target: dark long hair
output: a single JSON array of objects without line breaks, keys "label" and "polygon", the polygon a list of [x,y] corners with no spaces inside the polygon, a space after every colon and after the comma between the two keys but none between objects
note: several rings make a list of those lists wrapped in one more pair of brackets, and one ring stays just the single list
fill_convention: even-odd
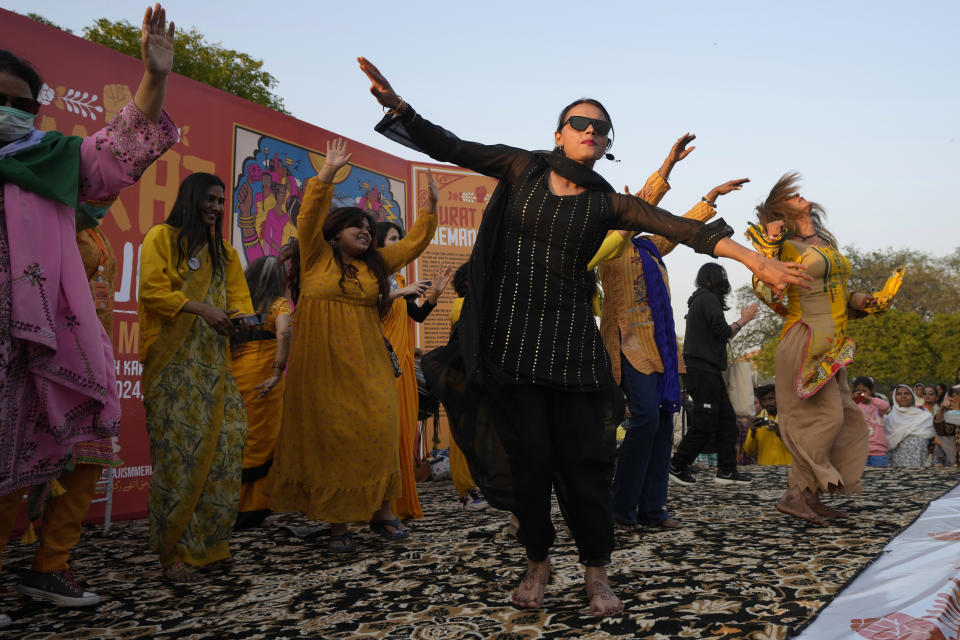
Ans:
[{"label": "dark long hair", "polygon": [[18,57],[8,50],[0,49],[0,72],[6,72],[25,81],[29,87],[34,101],[38,98],[43,83],[41,77],[29,62]]},{"label": "dark long hair", "polygon": [[387,221],[381,221],[376,223],[376,239],[375,237],[377,247],[382,248],[385,246],[386,237],[392,229],[396,229],[399,235],[400,239],[404,238],[404,231],[398,224]]},{"label": "dark long hair", "polygon": [[[377,222],[371,214],[357,207],[341,207],[329,212],[323,226],[323,236],[333,247],[335,258],[341,269],[341,276],[339,282],[340,289],[345,293],[344,282],[349,267],[344,265],[340,249],[335,242],[335,238],[340,231],[348,227],[360,227],[366,223],[373,239],[376,235]],[[381,318],[388,312],[391,302],[389,298],[390,289],[389,274],[385,263],[376,246],[376,242],[371,242],[368,250],[356,258],[365,262],[373,275],[377,278],[379,291],[378,308]]]},{"label": "dark long hair", "polygon": [[224,182],[216,175],[205,173],[193,173],[181,183],[176,200],[170,213],[165,222],[170,226],[178,229],[177,246],[178,251],[177,262],[178,269],[184,260],[189,258],[187,253],[206,241],[213,265],[214,274],[222,278],[225,272],[225,265],[229,260],[222,236],[222,225],[223,215],[218,216],[212,234],[210,228],[202,222],[202,208],[208,197],[208,190],[216,185],[225,190]]},{"label": "dark long hair", "polygon": [[290,299],[294,305],[298,302],[300,291],[300,258],[299,243],[297,238],[291,237],[288,242],[281,250],[278,258],[285,271],[285,285],[289,293]]},{"label": "dark long hair", "polygon": [[267,314],[273,302],[284,295],[285,277],[283,266],[275,256],[262,256],[249,265],[244,273],[249,289],[254,310],[257,313]]},{"label": "dark long hair", "polygon": [[610,132],[607,145],[605,151],[609,151],[613,144],[614,134],[615,133],[612,120],[607,110],[598,100],[591,98],[581,98],[570,103],[561,111],[558,120],[556,130],[559,133],[562,129],[567,118],[568,112],[574,107],[580,104],[589,104],[601,110],[611,126]]},{"label": "dark long hair", "polygon": [[714,262],[708,262],[701,266],[697,274],[695,283],[697,287],[711,291],[718,297],[724,310],[730,309],[725,298],[730,294],[731,289],[725,269],[718,263]]}]

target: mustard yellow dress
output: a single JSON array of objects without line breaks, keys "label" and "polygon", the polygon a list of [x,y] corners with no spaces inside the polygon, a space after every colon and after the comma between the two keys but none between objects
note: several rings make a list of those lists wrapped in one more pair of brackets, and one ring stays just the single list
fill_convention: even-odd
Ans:
[{"label": "mustard yellow dress", "polygon": [[[284,401],[282,425],[265,490],[271,510],[304,512],[309,518],[337,523],[366,520],[387,500],[401,496],[401,477],[399,467],[399,409],[393,371],[384,345],[377,306],[378,282],[364,262],[355,262],[356,274],[354,278],[343,277],[331,246],[323,239],[322,228],[333,198],[334,186],[314,178],[308,181],[297,223],[301,255],[301,294],[292,317],[293,330]],[[421,211],[405,239],[379,250],[389,272],[395,272],[416,258],[428,245],[438,224],[436,215]]]},{"label": "mustard yellow dress", "polygon": [[[277,338],[247,342],[234,348],[232,366],[233,374],[246,408],[248,431],[242,466],[243,472],[239,508],[240,513],[266,510],[268,501],[262,490],[273,454],[281,424],[285,378],[281,377],[278,383],[262,398],[258,397],[260,390],[255,388],[273,375],[278,346]],[[278,316],[293,313],[289,302],[286,298],[280,297],[273,301],[266,317],[263,330],[276,334],[276,320]]]},{"label": "mustard yellow dress", "polygon": [[[412,322],[407,311],[406,299],[399,297],[394,300],[386,316],[381,321],[384,335],[390,342],[399,360],[403,375],[394,378],[398,400],[399,420],[399,449],[402,484],[402,495],[392,501],[391,507],[396,516],[403,519],[424,517],[418,497],[413,467],[414,445],[416,438],[419,397],[414,366],[414,340]],[[397,283],[401,288],[406,286],[405,278],[400,274],[396,274]]]},{"label": "mustard yellow dress", "polygon": [[775,380],[781,438],[794,459],[787,483],[790,488],[808,489],[815,493],[825,492],[850,494],[861,491],[861,476],[867,459],[869,431],[862,414],[852,399],[845,367],[853,361],[856,344],[847,336],[850,262],[834,247],[813,245],[792,238],[773,243],[755,227],[747,234],[761,252],[787,262],[800,262],[808,267],[807,274],[814,277],[809,289],[788,284],[785,303],[754,277],[754,289],[760,299],[785,318],[775,362]]}]

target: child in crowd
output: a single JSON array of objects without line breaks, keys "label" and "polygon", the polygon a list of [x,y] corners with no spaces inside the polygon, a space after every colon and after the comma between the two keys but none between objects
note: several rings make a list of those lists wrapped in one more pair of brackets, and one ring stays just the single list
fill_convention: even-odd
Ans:
[{"label": "child in crowd", "polygon": [[853,398],[864,417],[871,432],[866,466],[883,467],[888,466],[887,454],[888,445],[882,422],[882,417],[890,408],[889,402],[874,396],[874,387],[873,382],[869,377],[861,376],[854,379],[854,391]]}]

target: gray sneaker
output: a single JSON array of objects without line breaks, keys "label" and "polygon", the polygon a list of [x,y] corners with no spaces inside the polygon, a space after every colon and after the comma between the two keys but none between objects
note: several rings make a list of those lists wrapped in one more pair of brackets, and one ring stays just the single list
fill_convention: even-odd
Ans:
[{"label": "gray sneaker", "polygon": [[77,584],[72,571],[66,570],[61,572],[45,573],[29,571],[22,575],[18,587],[20,593],[37,598],[50,600],[61,606],[68,607],[83,607],[95,605],[100,602],[100,597],[95,593],[86,591]]}]

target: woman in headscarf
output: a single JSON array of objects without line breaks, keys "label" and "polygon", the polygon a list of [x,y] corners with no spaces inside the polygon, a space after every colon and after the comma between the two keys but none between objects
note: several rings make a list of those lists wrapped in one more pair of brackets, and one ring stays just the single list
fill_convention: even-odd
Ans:
[{"label": "woman in headscarf", "polygon": [[120,418],[112,345],[100,321],[77,243],[77,219],[90,226],[103,217],[121,189],[136,182],[145,169],[177,141],[177,128],[163,109],[167,78],[173,63],[173,23],[166,25],[165,12],[159,4],[146,10],[142,26],[142,56],[145,72],[133,100],[104,128],[85,138],[34,129],[42,80],[34,68],[9,51],[0,51],[0,272],[0,550],[8,540],[25,488],[39,487],[39,494],[58,495],[46,508],[40,546],[31,571],[21,575],[20,591],[67,606],[85,606],[99,603],[99,596],[78,586],[68,565],[69,552],[79,538],[81,521],[88,508],[100,470],[97,464],[74,464],[79,443],[104,442],[119,434]]},{"label": "woman in headscarf", "polygon": [[883,419],[884,428],[888,444],[888,459],[890,467],[921,467],[927,458],[930,441],[936,436],[933,420],[934,416],[922,406],[912,389],[907,384],[898,384],[895,390],[893,408]]},{"label": "woman in headscarf", "polygon": [[[615,449],[615,430],[623,413],[623,397],[615,384],[593,315],[594,277],[585,269],[610,229],[648,230],[707,254],[736,258],[780,289],[788,282],[801,282],[803,268],[766,259],[729,239],[733,231],[721,220],[709,225],[676,216],[629,195],[617,194],[592,168],[612,145],[612,121],[602,103],[592,99],[577,100],[562,110],[554,132],[555,151],[544,155],[512,147],[468,142],[420,117],[368,60],[358,59],[371,84],[371,93],[390,112],[376,128],[387,136],[431,156],[498,179],[499,184],[485,211],[470,261],[469,290],[454,341],[430,363],[424,357],[424,371],[451,413],[471,422],[452,429],[465,454],[478,460],[470,469],[490,504],[515,511],[520,521],[519,536],[527,551],[528,571],[512,598],[517,607],[540,608],[550,571],[549,552],[556,535],[550,519],[551,487],[556,479],[558,497],[579,549],[591,610],[598,617],[622,612],[622,604],[610,589],[605,568],[614,544],[609,490]],[[481,403],[473,408],[452,403]],[[489,453],[481,463],[476,452]]]}]

